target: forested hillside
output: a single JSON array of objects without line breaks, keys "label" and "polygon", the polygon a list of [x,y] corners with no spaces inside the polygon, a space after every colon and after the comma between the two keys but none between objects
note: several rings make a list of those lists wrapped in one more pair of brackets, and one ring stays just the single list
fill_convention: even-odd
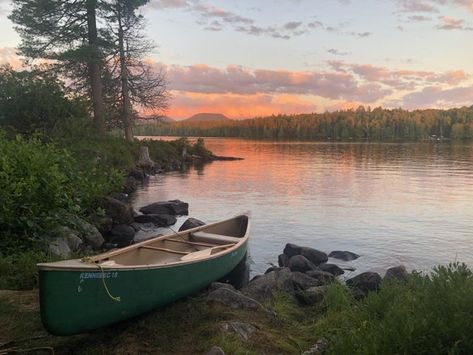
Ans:
[{"label": "forested hillside", "polygon": [[161,124],[138,127],[136,134],[157,135],[200,136],[240,137],[253,138],[299,139],[324,140],[328,139],[341,140],[409,140],[414,141],[432,139],[473,139],[473,106],[455,109],[445,110],[434,109],[410,111],[399,109],[390,110],[378,108],[372,110],[361,107],[355,110],[340,111],[317,114],[281,115],[242,120],[235,120],[211,122],[177,122],[170,124]]}]

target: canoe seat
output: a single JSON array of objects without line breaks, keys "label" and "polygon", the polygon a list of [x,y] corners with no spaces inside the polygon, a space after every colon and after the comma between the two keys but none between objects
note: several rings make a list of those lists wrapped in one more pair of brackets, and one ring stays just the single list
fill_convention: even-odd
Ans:
[{"label": "canoe seat", "polygon": [[237,243],[242,239],[240,238],[234,237],[217,234],[210,233],[199,231],[192,233],[192,235],[193,239],[197,241],[208,242],[206,243],[226,244]]},{"label": "canoe seat", "polygon": [[218,252],[221,250],[224,250],[233,246],[236,243],[232,243],[230,244],[226,244],[217,246],[210,248],[205,249],[196,251],[183,256],[179,259],[182,261],[186,261],[205,258]]}]

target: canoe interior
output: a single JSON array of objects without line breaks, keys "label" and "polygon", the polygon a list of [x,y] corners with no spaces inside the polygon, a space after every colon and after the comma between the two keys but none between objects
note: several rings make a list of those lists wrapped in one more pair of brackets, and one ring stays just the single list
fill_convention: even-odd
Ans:
[{"label": "canoe interior", "polygon": [[161,265],[196,259],[211,256],[222,252],[238,243],[246,234],[248,219],[247,215],[236,218],[202,228],[198,232],[180,233],[163,238],[157,238],[149,243],[131,249],[126,252],[111,256],[96,260],[105,266],[114,266],[157,265]]}]

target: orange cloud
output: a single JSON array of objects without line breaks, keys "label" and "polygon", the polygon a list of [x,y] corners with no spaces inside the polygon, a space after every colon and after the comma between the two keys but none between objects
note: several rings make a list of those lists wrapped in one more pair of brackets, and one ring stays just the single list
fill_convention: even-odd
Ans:
[{"label": "orange cloud", "polygon": [[17,69],[23,66],[23,63],[21,59],[16,53],[16,49],[11,47],[0,47],[0,65],[4,65],[7,64],[11,65],[14,69]]},{"label": "orange cloud", "polygon": [[315,112],[317,107],[314,102],[294,95],[276,95],[258,94],[250,95],[228,94],[212,94],[173,92],[173,97],[171,106],[167,113],[170,117],[185,118],[190,116],[198,112],[215,112],[222,113],[231,118],[248,118],[258,116],[265,116],[273,114],[286,113],[286,114]]}]

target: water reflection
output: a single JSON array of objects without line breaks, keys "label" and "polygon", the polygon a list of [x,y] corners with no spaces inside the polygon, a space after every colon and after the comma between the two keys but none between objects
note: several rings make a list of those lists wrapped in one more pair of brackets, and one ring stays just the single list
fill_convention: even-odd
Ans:
[{"label": "water reflection", "polygon": [[335,249],[351,250],[363,256],[351,264],[361,271],[369,269],[379,271],[398,263],[403,263],[410,268],[426,270],[437,264],[458,260],[473,264],[473,256],[470,252],[473,235],[473,174],[472,145],[423,143],[388,144],[282,142],[256,141],[232,139],[206,139],[206,145],[218,155],[238,156],[245,157],[244,161],[216,162],[188,170],[154,177],[133,197],[136,208],[158,200],[179,198],[190,203],[190,215],[208,222],[219,220],[247,210],[252,210],[252,230],[250,244],[254,261],[253,271],[264,272],[268,264],[277,262],[277,256],[288,241],[310,246],[329,252]]}]

